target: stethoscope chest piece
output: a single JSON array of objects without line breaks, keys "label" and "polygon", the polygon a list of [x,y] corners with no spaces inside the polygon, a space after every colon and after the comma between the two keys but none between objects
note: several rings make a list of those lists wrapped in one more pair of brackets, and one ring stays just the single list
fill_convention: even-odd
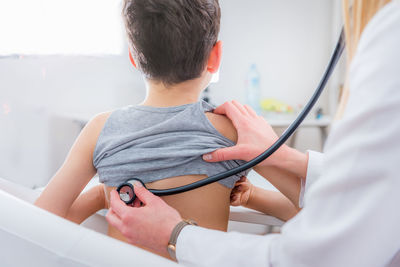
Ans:
[{"label": "stethoscope chest piece", "polygon": [[118,193],[121,200],[128,205],[132,204],[136,198],[136,195],[134,191],[134,184],[135,182],[139,182],[145,187],[144,183],[139,179],[137,178],[131,178],[124,183],[122,184],[116,189]]}]

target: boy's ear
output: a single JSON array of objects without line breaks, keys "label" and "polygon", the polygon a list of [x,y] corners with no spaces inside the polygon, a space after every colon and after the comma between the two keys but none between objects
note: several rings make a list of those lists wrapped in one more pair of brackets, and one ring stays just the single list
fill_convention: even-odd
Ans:
[{"label": "boy's ear", "polygon": [[218,41],[212,49],[208,60],[207,71],[211,73],[215,73],[218,72],[221,63],[222,55],[222,41]]},{"label": "boy's ear", "polygon": [[129,48],[129,58],[134,67],[137,68],[137,66],[134,60],[131,52]]}]

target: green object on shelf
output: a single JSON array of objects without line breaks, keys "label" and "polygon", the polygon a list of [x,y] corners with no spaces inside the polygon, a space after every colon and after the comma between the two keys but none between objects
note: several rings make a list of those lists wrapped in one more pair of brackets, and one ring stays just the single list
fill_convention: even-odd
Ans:
[{"label": "green object on shelf", "polygon": [[287,113],[293,113],[294,111],[293,107],[278,100],[270,98],[266,99],[263,99],[261,102],[261,106],[262,110],[270,112]]}]

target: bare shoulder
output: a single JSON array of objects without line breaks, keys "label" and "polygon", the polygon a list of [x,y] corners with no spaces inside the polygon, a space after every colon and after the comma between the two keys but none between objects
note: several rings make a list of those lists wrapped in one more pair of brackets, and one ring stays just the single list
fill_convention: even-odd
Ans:
[{"label": "bare shoulder", "polygon": [[100,132],[103,128],[106,122],[110,115],[111,115],[112,111],[108,111],[106,112],[100,113],[94,116],[88,123],[85,127],[91,128],[93,130],[97,130],[100,134]]},{"label": "bare shoulder", "polygon": [[208,113],[205,113],[207,117],[211,123],[217,130],[219,132],[224,136],[229,139],[235,143],[236,143],[238,138],[236,129],[233,125],[232,121],[224,115],[216,114],[215,114],[211,112],[206,112]]},{"label": "bare shoulder", "polygon": [[93,152],[97,142],[97,140],[106,122],[110,115],[111,115],[112,111],[108,111],[106,112],[100,113],[93,117],[85,126],[81,132],[77,140],[77,143],[79,143],[85,146],[90,149],[91,153]]}]

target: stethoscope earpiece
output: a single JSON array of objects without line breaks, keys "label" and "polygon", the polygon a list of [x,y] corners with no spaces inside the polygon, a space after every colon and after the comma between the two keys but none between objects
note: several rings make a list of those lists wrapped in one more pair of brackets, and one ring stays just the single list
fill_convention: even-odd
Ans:
[{"label": "stethoscope earpiece", "polygon": [[134,191],[134,182],[136,181],[140,182],[145,188],[145,185],[140,179],[136,178],[131,178],[124,183],[122,184],[116,189],[118,193],[120,198],[125,204],[129,205],[133,203],[136,198],[136,195]]}]

